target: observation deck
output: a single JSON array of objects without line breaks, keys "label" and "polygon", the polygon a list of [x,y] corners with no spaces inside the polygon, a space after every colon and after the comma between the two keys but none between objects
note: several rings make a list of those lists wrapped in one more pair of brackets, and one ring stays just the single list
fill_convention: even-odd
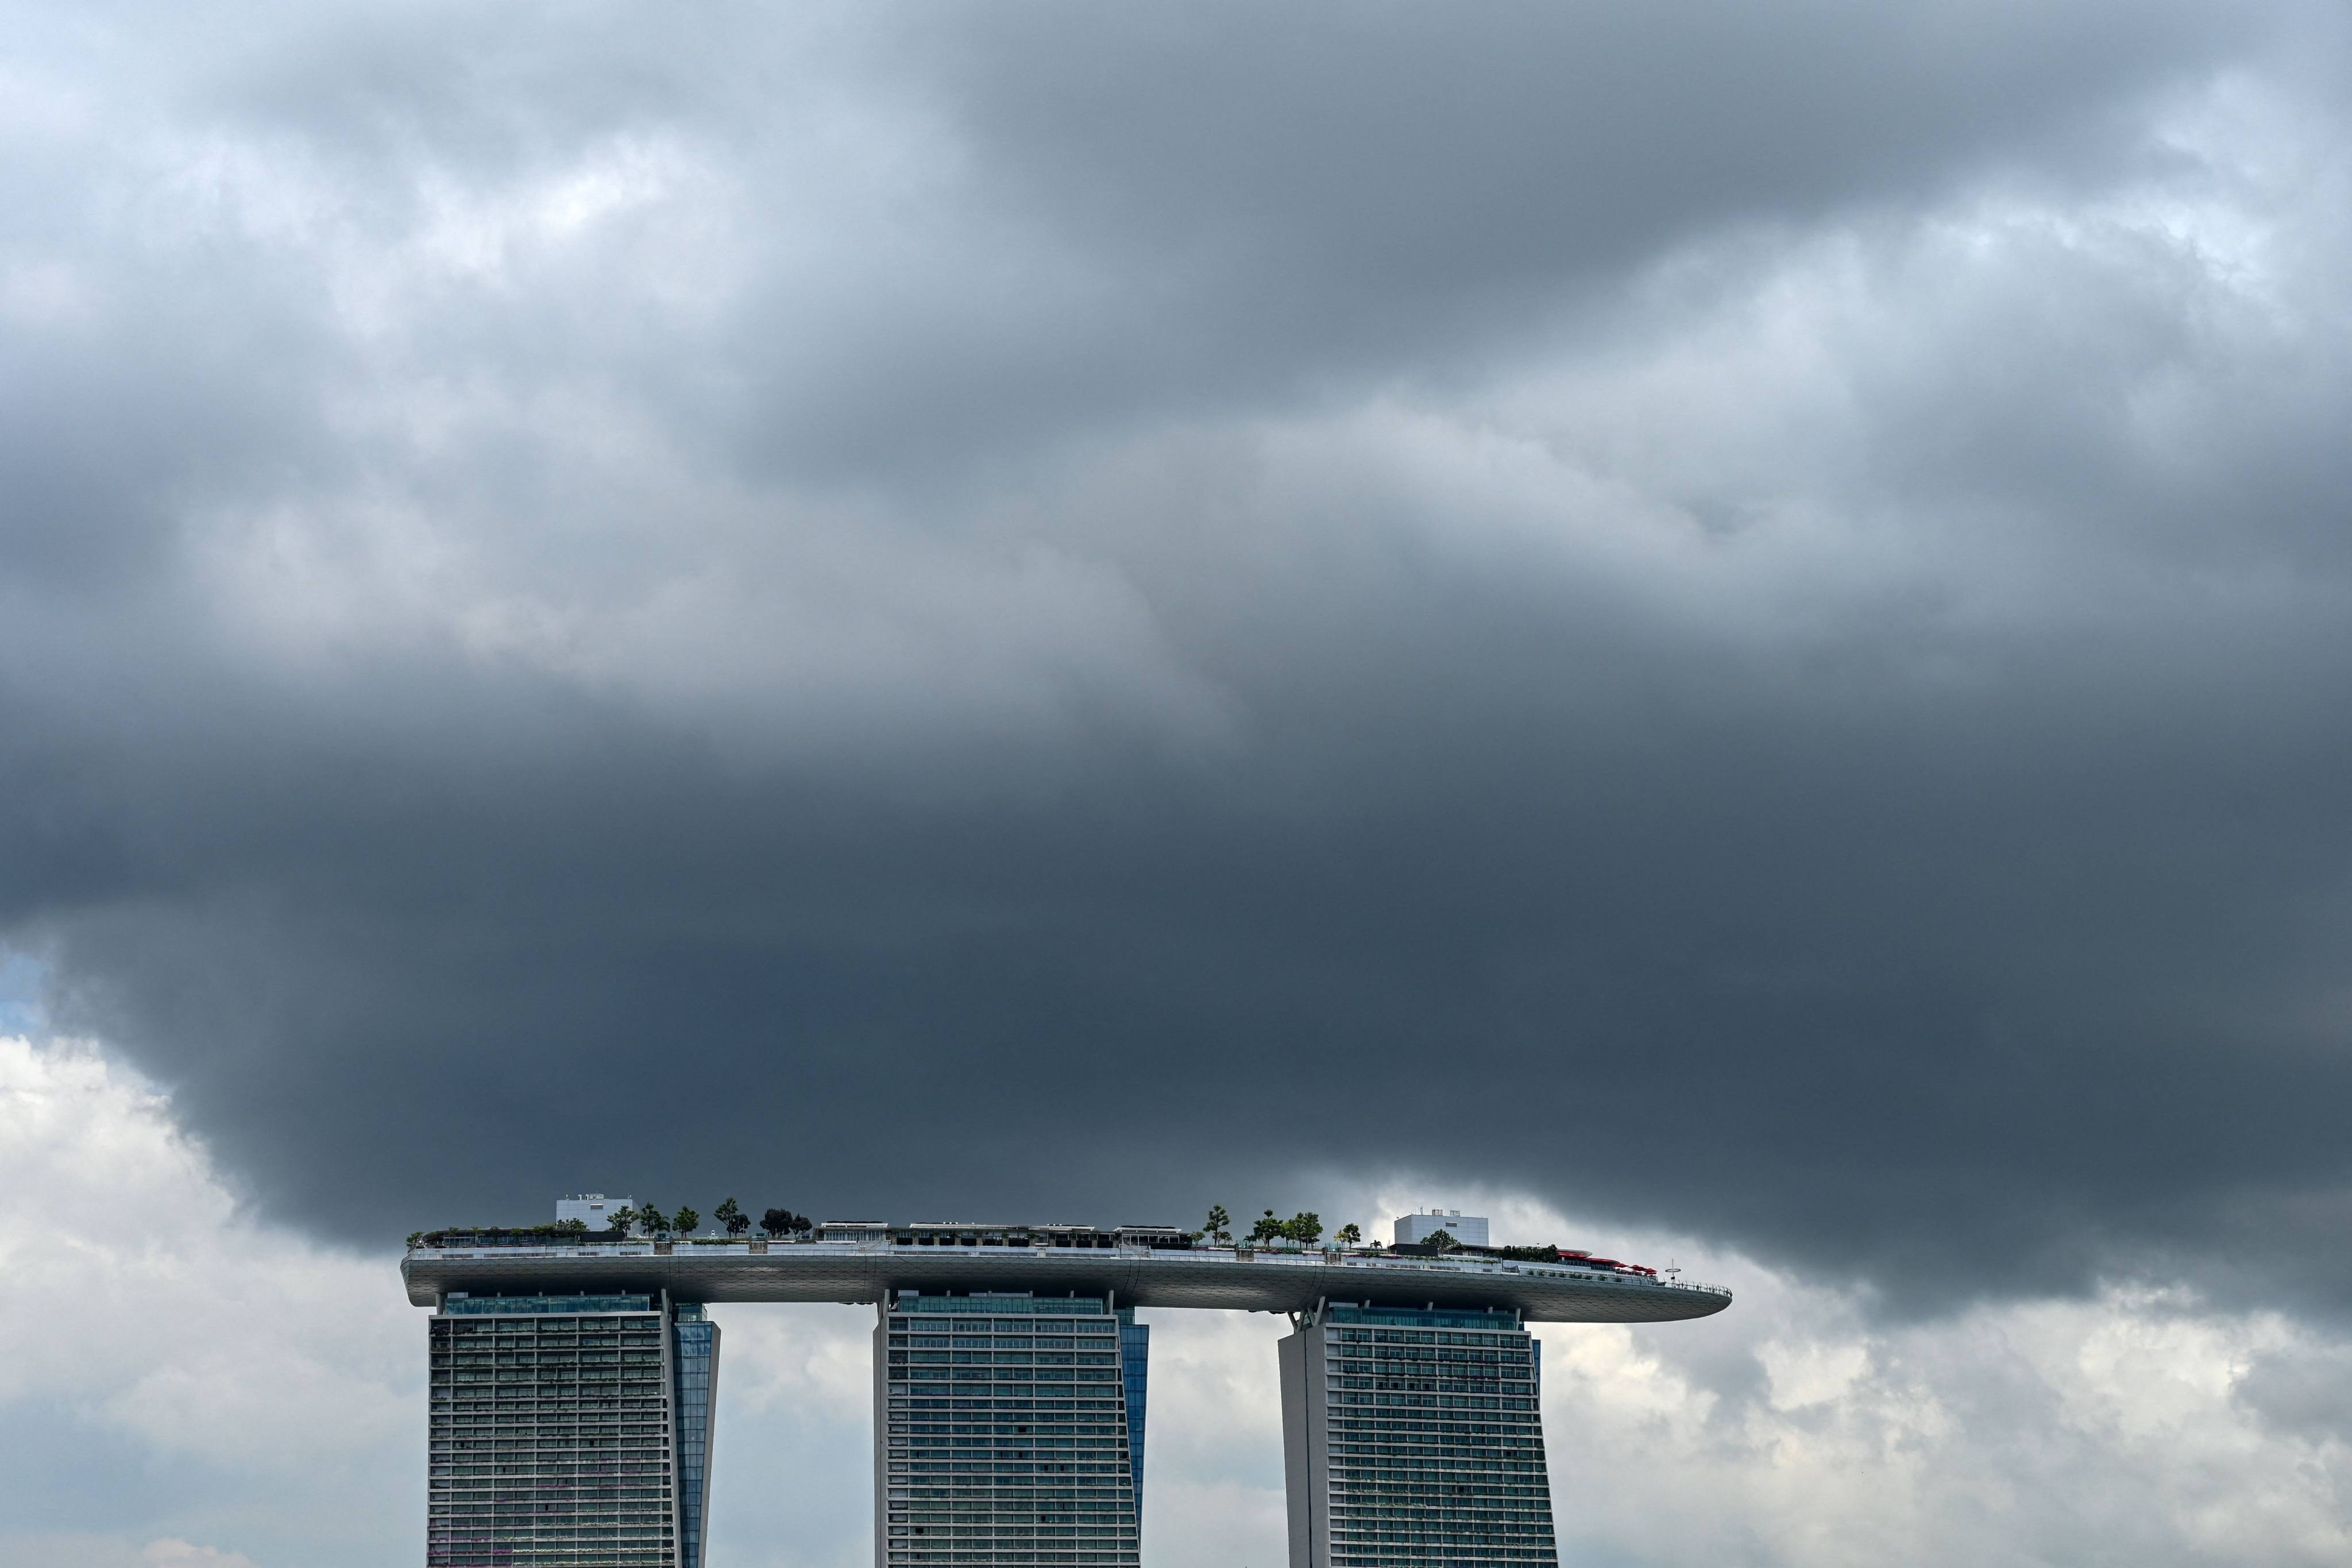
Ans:
[{"label": "observation deck", "polygon": [[430,1307],[448,1293],[514,1295],[667,1291],[675,1302],[874,1302],[892,1292],[1025,1291],[1039,1296],[1113,1294],[1120,1306],[1302,1313],[1327,1300],[1443,1308],[1510,1308],[1530,1321],[1650,1322],[1694,1319],[1722,1311],[1733,1300],[1727,1288],[1587,1265],[1582,1260],[1535,1261],[1477,1255],[1402,1256],[1375,1249],[1128,1246],[1080,1249],[1049,1245],[906,1245],[884,1237],[857,1240],[701,1241],[417,1247],[404,1258],[402,1273],[411,1304]]}]

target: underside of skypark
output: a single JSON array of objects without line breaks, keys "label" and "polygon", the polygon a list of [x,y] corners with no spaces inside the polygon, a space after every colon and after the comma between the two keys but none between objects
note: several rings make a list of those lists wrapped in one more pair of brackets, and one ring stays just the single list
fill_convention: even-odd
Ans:
[{"label": "underside of skypark", "polygon": [[1150,1335],[1137,1306],[1215,1307],[1286,1312],[1293,1326],[1279,1352],[1291,1568],[1551,1566],[1556,1555],[1539,1412],[1540,1347],[1526,1327],[1532,1321],[1656,1321],[1720,1311],[1730,1294],[1574,1255],[1540,1258],[1045,1244],[1021,1253],[937,1247],[913,1257],[878,1226],[875,1234],[775,1247],[662,1243],[416,1247],[403,1265],[412,1301],[434,1306],[428,1562],[434,1568],[591,1564],[605,1568],[702,1568],[719,1345],[704,1300],[835,1300],[874,1304],[874,1534],[877,1568],[1139,1564]]}]

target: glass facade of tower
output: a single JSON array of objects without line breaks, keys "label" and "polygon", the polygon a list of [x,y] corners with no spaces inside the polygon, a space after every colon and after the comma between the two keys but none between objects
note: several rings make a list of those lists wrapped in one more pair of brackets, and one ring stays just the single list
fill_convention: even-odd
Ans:
[{"label": "glass facade of tower", "polygon": [[719,1333],[696,1306],[677,1307],[647,1295],[450,1297],[428,1322],[430,1373],[427,1552],[428,1568],[699,1568]]},{"label": "glass facade of tower", "polygon": [[718,1327],[707,1321],[700,1306],[679,1305],[672,1329],[674,1412],[680,1557],[682,1568],[701,1568],[708,1507],[708,1489],[711,1437],[714,1424]]},{"label": "glass facade of tower", "polygon": [[1292,1568],[1465,1568],[1497,1564],[1555,1568],[1557,1556],[1538,1406],[1540,1347],[1512,1311],[1412,1309],[1328,1304],[1303,1315],[1280,1348]]},{"label": "glass facade of tower", "polygon": [[1139,1523],[1143,1495],[1150,1327],[1136,1323],[1132,1308],[1118,1308],[1122,1375],[1127,1409],[1131,1476]]},{"label": "glass facade of tower", "polygon": [[924,1568],[928,1565],[1138,1564],[1141,1433],[1139,1425],[1149,1330],[1103,1299],[985,1293],[954,1296],[897,1292],[884,1301],[876,1332],[877,1561],[880,1568]]}]

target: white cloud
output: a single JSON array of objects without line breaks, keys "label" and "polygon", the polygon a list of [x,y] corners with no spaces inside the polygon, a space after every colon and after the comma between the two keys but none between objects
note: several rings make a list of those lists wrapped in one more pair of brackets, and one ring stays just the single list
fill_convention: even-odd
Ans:
[{"label": "white cloud", "polygon": [[[78,1522],[106,1531],[77,1549],[89,1562],[128,1545],[121,1529],[143,1521],[171,1533],[141,1548],[140,1563],[247,1562],[193,1544],[231,1526],[275,1546],[318,1528],[337,1535],[415,1513],[401,1505],[419,1484],[423,1334],[386,1259],[335,1254],[243,1218],[205,1153],[173,1123],[166,1100],[85,1045],[0,1037],[0,1187],[14,1197],[0,1218],[0,1265],[22,1310],[0,1315],[0,1420],[71,1426],[73,1441],[110,1466],[131,1456],[185,1482],[195,1500],[133,1501],[103,1476],[89,1476],[93,1516]],[[18,1510],[0,1509],[0,1559],[57,1562],[55,1538],[21,1530]],[[341,1562],[404,1562],[413,1554],[400,1538],[358,1547]]]},{"label": "white cloud", "polygon": [[174,1539],[165,1539],[151,1542],[142,1553],[142,1562],[156,1568],[255,1568],[249,1559],[240,1553],[227,1552]]},{"label": "white cloud", "polygon": [[1286,1523],[1282,1489],[1282,1446],[1276,1345],[1288,1326],[1278,1318],[1252,1314],[1144,1311],[1153,1331],[1147,1432],[1144,1532],[1147,1555],[1157,1568],[1277,1568],[1286,1561]]},{"label": "white cloud", "polygon": [[0,1535],[0,1563],[9,1568],[260,1568],[250,1557],[170,1537],[153,1540],[142,1546],[130,1539],[110,1535],[74,1532]]},{"label": "white cloud", "polygon": [[172,1124],[165,1101],[82,1046],[40,1049],[17,1037],[0,1040],[0,1186],[41,1196],[0,1218],[0,1263],[18,1288],[39,1299],[76,1303],[70,1314],[13,1314],[0,1321],[0,1397],[63,1396],[87,1414],[159,1445],[266,1468],[307,1468],[324,1457],[364,1450],[398,1432],[419,1371],[392,1351],[390,1335],[413,1328],[383,1261],[325,1254],[296,1238],[242,1222],[202,1152]]}]

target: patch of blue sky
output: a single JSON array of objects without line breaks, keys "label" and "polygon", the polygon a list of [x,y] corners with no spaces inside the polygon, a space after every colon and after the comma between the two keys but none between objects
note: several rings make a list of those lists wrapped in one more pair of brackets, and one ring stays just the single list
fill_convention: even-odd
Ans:
[{"label": "patch of blue sky", "polygon": [[37,957],[20,951],[0,947],[0,1035],[39,1036],[47,1032],[47,1012],[44,1002],[49,967]]}]

